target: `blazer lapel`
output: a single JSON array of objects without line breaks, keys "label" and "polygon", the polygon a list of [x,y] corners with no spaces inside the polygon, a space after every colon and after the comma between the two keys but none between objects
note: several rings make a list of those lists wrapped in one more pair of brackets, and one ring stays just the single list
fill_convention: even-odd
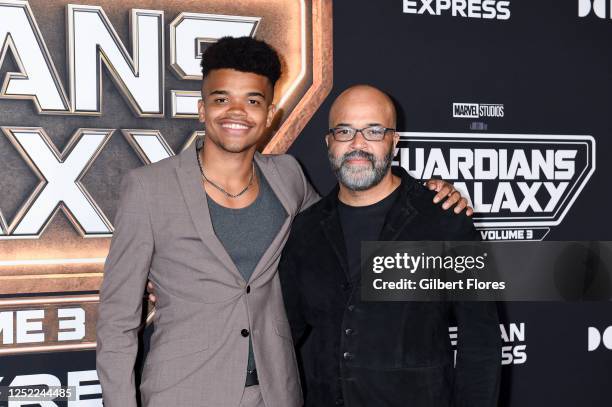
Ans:
[{"label": "blazer lapel", "polygon": [[198,233],[203,242],[219,260],[219,261],[243,280],[242,276],[228,254],[224,247],[215,234],[212,224],[208,207],[206,195],[201,180],[201,175],[196,154],[196,148],[197,142],[194,142],[186,149],[180,153],[180,166],[175,168],[179,184],[193,222]]},{"label": "blazer lapel", "polygon": [[297,204],[291,200],[288,196],[284,186],[282,183],[280,175],[274,163],[264,157],[258,152],[256,152],[254,158],[257,165],[276,196],[285,210],[285,220],[277,234],[269,246],[259,260],[249,280],[249,283],[258,277],[268,268],[270,261],[278,256],[283,248],[284,237],[288,234],[292,220],[296,211]]},{"label": "blazer lapel", "polygon": [[416,181],[409,176],[406,171],[399,167],[392,167],[392,172],[401,178],[400,192],[397,201],[393,204],[386,217],[379,239],[381,241],[396,241],[400,234],[407,226],[418,214],[417,209],[412,205],[410,201],[416,187]]},{"label": "blazer lapel", "polygon": [[379,241],[396,241],[399,235],[415,217],[418,213],[415,208],[411,206],[406,196],[399,195],[397,202],[391,208],[387,216],[379,237]]},{"label": "blazer lapel", "polygon": [[335,254],[339,264],[344,274],[346,281],[351,281],[350,273],[348,269],[348,256],[344,237],[337,207],[337,197],[339,189],[337,185],[332,192],[324,198],[325,201],[323,207],[324,217],[320,222],[324,235],[327,239],[330,246]]}]

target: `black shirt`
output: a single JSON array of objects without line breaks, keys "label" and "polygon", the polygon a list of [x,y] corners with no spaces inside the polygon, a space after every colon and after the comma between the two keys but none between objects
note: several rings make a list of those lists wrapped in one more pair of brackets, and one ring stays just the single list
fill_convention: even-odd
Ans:
[{"label": "black shirt", "polygon": [[352,281],[358,281],[360,276],[361,248],[361,241],[374,241],[378,240],[384,224],[387,215],[399,195],[399,188],[396,188],[392,193],[380,201],[374,204],[366,206],[352,206],[345,204],[338,200],[338,210],[345,243],[347,252],[347,259],[349,271]]}]

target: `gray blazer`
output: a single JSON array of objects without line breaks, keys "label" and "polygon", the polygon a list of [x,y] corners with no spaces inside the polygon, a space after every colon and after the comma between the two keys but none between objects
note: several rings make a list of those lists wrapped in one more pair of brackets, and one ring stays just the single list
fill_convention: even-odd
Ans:
[{"label": "gray blazer", "polygon": [[137,334],[141,323],[143,293],[148,278],[156,285],[157,302],[150,351],[146,359],[140,389],[144,406],[177,407],[238,407],[244,389],[249,340],[240,333],[248,328],[252,340],[262,395],[267,407],[301,407],[303,402],[291,333],[285,312],[277,270],[279,259],[295,216],[319,198],[306,179],[297,161],[289,155],[268,156],[255,153],[256,163],[289,215],[278,233],[246,283],[213,231],[193,144],[178,155],[131,171],[123,177],[114,234],[104,270],[97,325],[97,368],[106,407],[136,407],[134,367],[138,346]]}]

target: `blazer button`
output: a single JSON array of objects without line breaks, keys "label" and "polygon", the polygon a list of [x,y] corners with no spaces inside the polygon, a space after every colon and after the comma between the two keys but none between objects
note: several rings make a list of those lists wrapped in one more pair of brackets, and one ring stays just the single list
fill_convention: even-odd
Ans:
[{"label": "blazer button", "polygon": [[248,329],[242,329],[241,331],[241,335],[244,337],[248,337],[249,335],[250,334]]},{"label": "blazer button", "polygon": [[351,328],[347,328],[345,331],[345,334],[348,336],[352,335],[354,332]]},{"label": "blazer button", "polygon": [[343,358],[346,360],[351,360],[355,357],[354,356],[353,354],[349,352],[346,352],[343,354]]},{"label": "blazer button", "polygon": [[249,284],[246,288],[246,292],[247,294],[250,293],[251,289],[250,290],[250,286]]},{"label": "blazer button", "polygon": [[350,289],[350,284],[348,283],[345,283],[341,284],[341,286],[342,290],[346,290],[345,291],[349,289]]},{"label": "blazer button", "polygon": [[353,304],[350,305],[347,307],[348,311],[352,311],[350,312],[354,311],[355,307],[355,305],[351,305]]}]

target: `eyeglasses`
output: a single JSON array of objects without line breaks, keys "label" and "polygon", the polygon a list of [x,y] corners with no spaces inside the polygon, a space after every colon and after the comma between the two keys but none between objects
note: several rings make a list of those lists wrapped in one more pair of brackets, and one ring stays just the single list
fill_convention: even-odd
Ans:
[{"label": "eyeglasses", "polygon": [[376,126],[366,127],[361,129],[357,129],[350,127],[346,126],[342,126],[329,129],[329,134],[331,134],[336,141],[347,142],[352,141],[358,132],[361,132],[364,138],[369,141],[382,141],[387,133],[387,132],[392,131],[397,131],[393,128],[388,128],[380,126]]}]

